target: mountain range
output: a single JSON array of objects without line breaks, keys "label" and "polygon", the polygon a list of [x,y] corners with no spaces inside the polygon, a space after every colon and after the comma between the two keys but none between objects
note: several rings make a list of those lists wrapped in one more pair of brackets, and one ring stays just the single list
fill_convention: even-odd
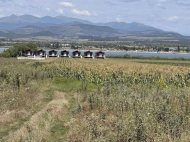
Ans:
[{"label": "mountain range", "polygon": [[19,16],[15,15],[11,15],[11,16],[0,18],[0,37],[13,38],[21,38],[28,37],[26,38],[44,36],[61,38],[68,37],[70,38],[91,37],[89,38],[96,37],[104,38],[109,37],[117,37],[134,36],[138,36],[151,37],[149,36],[158,37],[172,37],[179,38],[183,37],[183,36],[177,33],[171,32],[167,32],[157,28],[139,23],[134,22],[132,23],[119,22],[99,23],[93,23],[89,21],[73,18],[62,16],[52,17],[48,16],[42,17],[41,18],[30,15],[25,15]]}]

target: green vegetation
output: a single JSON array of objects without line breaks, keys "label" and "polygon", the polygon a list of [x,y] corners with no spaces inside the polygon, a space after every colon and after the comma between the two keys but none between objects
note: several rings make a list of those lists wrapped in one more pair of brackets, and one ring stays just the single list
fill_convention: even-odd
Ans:
[{"label": "green vegetation", "polygon": [[149,86],[141,84],[128,87],[122,84],[117,85],[109,83],[106,83],[101,91],[98,91],[88,96],[88,97],[82,105],[82,112],[75,117],[75,121],[69,125],[74,126],[69,137],[71,141],[136,141],[188,141],[189,137],[189,102],[188,104],[189,96],[189,91],[185,91],[181,89],[165,89],[157,86],[149,88]]},{"label": "green vegetation", "polygon": [[8,141],[12,142],[25,141],[111,141],[115,142],[134,141],[188,141],[190,133],[190,123],[189,119],[190,115],[190,105],[189,101],[190,85],[190,70],[188,65],[188,61],[181,61],[171,60],[165,61],[161,60],[157,61],[130,59],[131,60],[121,59],[110,59],[106,60],[88,59],[49,59],[42,61],[25,61],[1,58],[0,63],[0,108],[1,112],[0,121],[0,141]]},{"label": "green vegetation", "polygon": [[17,44],[10,48],[6,50],[2,53],[0,53],[0,57],[17,57],[20,51],[23,53],[28,49],[31,49],[35,51],[37,50],[37,48],[36,44],[32,43],[28,43],[26,44]]},{"label": "green vegetation", "polygon": [[181,66],[190,67],[190,66],[189,62],[166,62],[152,61],[136,61],[137,63],[141,63],[152,64],[165,65],[179,66]]}]

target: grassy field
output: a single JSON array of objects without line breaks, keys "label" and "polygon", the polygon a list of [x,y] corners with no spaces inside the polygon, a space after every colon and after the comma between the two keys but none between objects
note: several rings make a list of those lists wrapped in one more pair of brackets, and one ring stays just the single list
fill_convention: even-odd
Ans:
[{"label": "grassy field", "polygon": [[166,61],[161,60],[157,61],[132,59],[109,59],[103,60],[93,59],[49,59],[42,61],[38,61],[10,59],[0,58],[0,141],[18,142],[33,141],[41,142],[64,141],[78,142],[103,141],[124,142],[129,141],[133,142],[138,141],[190,141],[190,87],[190,74],[189,61],[174,61],[170,60]]}]

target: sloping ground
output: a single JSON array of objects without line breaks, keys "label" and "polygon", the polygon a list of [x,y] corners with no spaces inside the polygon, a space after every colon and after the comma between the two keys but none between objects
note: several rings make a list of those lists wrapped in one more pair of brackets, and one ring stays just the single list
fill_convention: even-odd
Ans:
[{"label": "sloping ground", "polygon": [[[190,131],[190,96],[189,98],[190,89],[188,85],[190,81],[189,73],[190,71],[188,67],[167,65],[154,65],[146,63],[136,63],[135,60],[116,60],[112,59],[102,60],[72,59],[50,59],[42,61],[20,61],[13,59],[2,59],[0,61],[0,116],[0,141],[19,142],[62,142],[66,141],[75,142],[108,141],[112,142],[139,141],[145,141],[149,142],[156,141],[189,141]],[[93,84],[91,81],[98,82]]]},{"label": "sloping ground", "polygon": [[62,116],[66,115],[67,111],[68,100],[66,98],[64,93],[62,92],[56,92],[55,91],[53,100],[43,107],[40,111],[35,114],[31,116],[30,120],[24,124],[23,125],[22,127],[14,132],[9,133],[9,135],[7,141],[13,142],[24,141],[40,141],[47,140],[47,137],[50,137],[52,128],[56,124],[57,118],[58,120],[63,117]]},{"label": "sloping ground", "polygon": [[[14,107],[6,107],[6,110],[1,112],[0,121],[0,141],[5,142],[30,142],[32,141],[37,142],[50,141],[48,142],[57,141],[67,141],[67,134],[70,127],[66,124],[71,121],[72,116],[78,112],[77,99],[78,94],[82,88],[81,81],[73,79],[59,78],[55,78],[52,80],[48,80],[33,82],[32,85],[33,86],[37,85],[38,87],[33,90],[27,89],[34,98],[30,100],[27,104],[23,104],[22,106]],[[26,99],[22,99],[25,97],[21,97],[17,98],[15,95],[15,99],[11,99],[15,104],[18,99],[19,102],[24,101],[30,96],[25,92]],[[8,97],[12,98],[11,96]]]},{"label": "sloping ground", "polygon": [[42,34],[45,36],[52,36],[61,35],[70,37],[70,36],[74,37],[73,36],[83,35],[90,36],[110,37],[115,36],[120,36],[124,35],[117,30],[109,27],[103,26],[99,26],[83,24],[72,24],[70,25],[62,25],[45,27],[29,26],[20,28],[13,31],[13,33],[18,34],[24,34],[32,36],[39,36]]}]

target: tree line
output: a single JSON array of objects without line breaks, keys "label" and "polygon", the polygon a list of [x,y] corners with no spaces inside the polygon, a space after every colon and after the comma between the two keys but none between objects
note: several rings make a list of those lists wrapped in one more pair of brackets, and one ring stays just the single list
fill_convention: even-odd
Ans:
[{"label": "tree line", "polygon": [[36,50],[38,49],[36,44],[34,43],[33,43],[29,42],[31,43],[21,44],[16,44],[12,47],[6,50],[2,53],[0,53],[0,57],[17,57],[20,52],[24,53],[26,50],[30,49],[34,51],[38,51]]}]

